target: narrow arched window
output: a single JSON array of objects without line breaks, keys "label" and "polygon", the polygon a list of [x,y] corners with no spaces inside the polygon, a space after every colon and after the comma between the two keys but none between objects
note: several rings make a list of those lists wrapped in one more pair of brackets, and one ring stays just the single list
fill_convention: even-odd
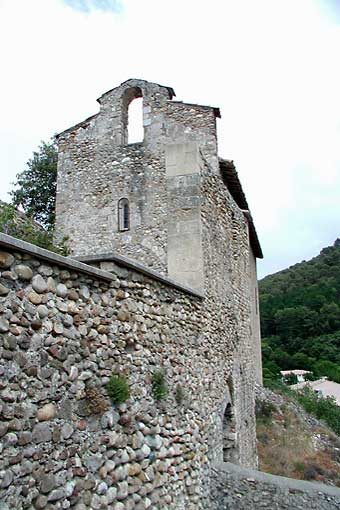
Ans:
[{"label": "narrow arched window", "polygon": [[130,211],[129,202],[127,198],[123,198],[119,200],[118,205],[118,227],[119,231],[124,231],[129,230],[130,226]]},{"label": "narrow arched window", "polygon": [[122,144],[128,144],[139,143],[143,142],[144,137],[143,114],[143,94],[140,87],[131,87],[126,89],[122,98],[122,123],[123,131]]},{"label": "narrow arched window", "polygon": [[129,105],[128,110],[128,144],[134,143],[138,143],[143,142],[144,137],[143,116],[143,97],[133,99]]}]

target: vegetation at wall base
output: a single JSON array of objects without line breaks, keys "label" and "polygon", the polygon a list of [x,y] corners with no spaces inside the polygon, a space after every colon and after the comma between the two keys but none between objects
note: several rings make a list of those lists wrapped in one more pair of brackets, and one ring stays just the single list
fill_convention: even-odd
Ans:
[{"label": "vegetation at wall base", "polygon": [[314,416],[318,419],[324,421],[336,434],[340,435],[340,408],[336,403],[335,399],[328,397],[326,398],[318,396],[314,391],[307,387],[299,391],[294,390],[285,384],[277,380],[268,379],[264,381],[264,385],[269,389],[284,396],[297,403],[302,407],[310,414]]},{"label": "vegetation at wall base", "polygon": [[273,380],[278,379],[280,370],[301,369],[312,371],[316,378],[326,376],[331,380],[340,383],[340,240],[336,239],[334,245],[323,249],[319,255],[307,262],[302,262],[259,281],[261,320],[263,364],[263,375],[265,380]]},{"label": "vegetation at wall base", "polygon": [[257,445],[260,470],[281,476],[319,482],[340,487],[340,438],[321,422],[312,418],[306,413],[301,405],[295,392],[283,388],[283,392],[268,392],[266,389],[256,401]]},{"label": "vegetation at wall base", "polygon": [[318,396],[312,389],[306,387],[301,391],[297,392],[297,400],[304,408],[308,413],[313,415],[317,418],[326,422],[329,427],[337,434],[340,435],[340,407],[336,403],[334,398]]}]

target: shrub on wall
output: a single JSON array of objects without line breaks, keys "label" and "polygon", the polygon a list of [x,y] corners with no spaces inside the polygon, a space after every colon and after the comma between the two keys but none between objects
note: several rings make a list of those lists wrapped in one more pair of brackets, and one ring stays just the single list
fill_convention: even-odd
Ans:
[{"label": "shrub on wall", "polygon": [[130,394],[129,387],[126,377],[122,375],[112,375],[109,381],[106,386],[107,392],[112,402],[119,404],[124,402],[128,399]]},{"label": "shrub on wall", "polygon": [[159,371],[155,371],[152,375],[152,386],[154,398],[159,401],[166,397],[168,393],[168,388],[166,384],[165,376],[165,372],[162,370],[157,370]]}]

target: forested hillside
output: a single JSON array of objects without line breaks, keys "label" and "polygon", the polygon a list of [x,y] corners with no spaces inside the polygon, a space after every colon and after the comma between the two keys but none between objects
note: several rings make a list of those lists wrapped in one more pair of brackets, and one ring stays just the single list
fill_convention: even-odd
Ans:
[{"label": "forested hillside", "polygon": [[318,256],[308,261],[297,264],[285,270],[265,278],[259,282],[262,336],[264,379],[276,379],[279,370],[294,369],[299,368],[313,371],[315,377],[327,375],[331,379],[340,383],[340,242],[338,238],[333,246],[324,248]]}]

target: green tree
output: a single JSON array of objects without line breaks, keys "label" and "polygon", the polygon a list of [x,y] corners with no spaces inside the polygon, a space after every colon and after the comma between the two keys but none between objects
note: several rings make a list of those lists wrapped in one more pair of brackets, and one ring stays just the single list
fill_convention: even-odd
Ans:
[{"label": "green tree", "polygon": [[55,138],[48,142],[42,142],[37,151],[33,153],[33,157],[27,162],[27,168],[16,176],[17,180],[15,184],[17,189],[11,192],[13,205],[22,207],[26,214],[42,225],[48,230],[52,230],[55,222],[55,206],[56,190],[57,168],[57,150]]},{"label": "green tree", "polygon": [[66,237],[57,246],[53,242],[53,231],[44,229],[44,228],[37,224],[29,217],[19,211],[18,212],[12,204],[0,204],[0,232],[4,233],[30,243],[66,256],[70,253],[66,245]]},{"label": "green tree", "polygon": [[263,336],[263,365],[271,374],[270,363],[274,362],[280,369],[297,368],[312,370],[317,377],[324,375],[335,381],[340,381],[340,240],[336,239],[334,245],[323,249],[319,255],[307,262],[303,262],[265,278],[259,282],[261,317],[261,328]]}]

